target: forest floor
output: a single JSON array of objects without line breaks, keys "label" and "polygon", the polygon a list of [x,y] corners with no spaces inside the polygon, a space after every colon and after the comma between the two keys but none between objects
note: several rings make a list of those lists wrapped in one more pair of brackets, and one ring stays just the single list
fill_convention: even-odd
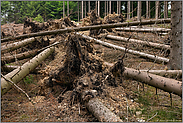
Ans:
[{"label": "forest floor", "polygon": [[[40,74],[30,74],[17,84],[21,88],[26,91],[33,101],[33,103],[30,102],[24,94],[13,86],[6,94],[1,97],[1,121],[4,122],[99,122],[87,109],[84,105],[78,103],[70,105],[70,101],[68,98],[71,94],[73,90],[69,89],[65,86],[55,85],[52,91],[45,96],[39,94],[40,89],[39,89],[43,82],[45,77],[49,76],[42,73]],[[118,116],[125,122],[182,122],[182,100],[179,96],[172,94],[172,107],[171,102],[170,94],[159,89],[157,89],[157,95],[156,92],[156,88],[139,82],[130,78],[123,77],[123,82],[121,83],[117,80],[119,80],[116,76],[116,80],[118,81],[118,87],[114,87],[110,86],[107,86],[108,96],[104,97],[99,97],[99,99],[104,105]],[[138,56],[130,54],[126,54],[126,56],[123,61],[125,67],[137,69],[146,69],[162,70],[167,69],[167,65],[163,63],[155,63],[148,59],[142,58]],[[130,49],[136,50],[147,53],[152,54],[163,57],[169,57],[165,51],[137,44],[131,43],[126,43],[109,39],[105,39],[105,41],[120,46],[126,46]],[[53,61],[49,58],[44,61],[39,67],[44,71],[53,69],[61,65],[63,61],[63,57],[66,53],[63,44],[59,44],[55,49],[55,57]],[[95,49],[101,52],[101,58],[107,62],[112,63],[116,62],[119,58],[123,56],[124,52],[117,50],[109,48],[103,46],[98,44],[94,44]],[[158,43],[165,43],[168,37],[169,36],[162,36],[150,33],[133,32],[132,39],[133,38],[151,41]],[[122,32],[124,37],[129,37],[132,33],[130,32]],[[58,100],[58,95],[62,95],[62,99]],[[85,31],[84,34],[88,35],[90,31]],[[182,78],[173,78],[182,81]],[[15,65],[18,63],[12,63]]]}]

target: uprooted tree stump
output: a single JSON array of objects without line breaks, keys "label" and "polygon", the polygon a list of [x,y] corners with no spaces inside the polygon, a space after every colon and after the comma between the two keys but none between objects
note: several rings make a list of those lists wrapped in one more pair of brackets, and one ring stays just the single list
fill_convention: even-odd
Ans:
[{"label": "uprooted tree stump", "polygon": [[[101,59],[97,56],[96,52],[90,42],[85,39],[80,37],[81,36],[73,35],[69,35],[65,44],[66,55],[65,56],[64,61],[61,67],[55,69],[50,72],[49,77],[46,78],[44,82],[42,89],[41,94],[44,95],[43,91],[48,89],[46,88],[53,88],[54,86],[59,84],[63,86],[67,86],[67,90],[72,90],[72,93],[70,97],[68,97],[70,100],[70,104],[80,103],[86,105],[91,113],[100,112],[92,110],[98,110],[100,109],[93,109],[95,106],[93,108],[91,101],[89,100],[95,101],[95,99],[93,99],[99,96],[106,96],[107,92],[106,87],[108,86],[112,86],[116,87],[118,86],[117,82],[114,77],[113,72],[115,72],[121,69],[121,74],[123,73],[124,69],[122,60],[116,65],[118,66],[113,68],[112,73],[111,71],[104,63],[102,59]],[[113,113],[107,111],[107,114],[104,114],[105,119],[103,119],[99,116],[98,120],[107,122],[108,121],[123,121]],[[115,118],[117,119],[110,118],[107,116],[115,116]],[[100,106],[103,107],[102,105],[100,102]],[[93,114],[94,116],[97,114]],[[57,98],[60,100],[62,99]],[[90,106],[92,109],[89,108]],[[44,93],[47,94],[47,92]],[[96,104],[98,103],[97,101]]]}]

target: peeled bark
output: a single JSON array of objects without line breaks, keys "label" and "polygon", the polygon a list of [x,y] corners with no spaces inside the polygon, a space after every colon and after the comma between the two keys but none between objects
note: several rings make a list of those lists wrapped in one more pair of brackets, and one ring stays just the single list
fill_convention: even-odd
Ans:
[{"label": "peeled bark", "polygon": [[[54,47],[50,47],[52,48],[49,48],[45,50],[39,54],[29,61],[25,63],[21,66],[21,69],[19,68],[16,69],[6,75],[4,76],[9,79],[15,83],[19,82],[22,79],[33,70],[44,60],[52,53],[53,53],[54,49]],[[11,87],[12,84],[9,82],[8,82],[3,78],[1,78],[1,95],[5,94]]]},{"label": "peeled bark", "polygon": [[[163,77],[149,73],[136,70],[131,68],[126,68],[125,66],[124,76],[127,77],[132,78],[139,81],[139,82],[147,84],[154,87],[158,88],[167,92],[169,92],[175,94],[179,96],[182,96],[182,82],[180,81],[176,81],[178,80]],[[112,63],[104,62],[104,63],[112,68],[114,64]]]},{"label": "peeled bark", "polygon": [[133,26],[144,25],[152,24],[157,23],[155,24],[164,23],[170,23],[171,21],[171,19],[161,19],[157,20],[147,20],[143,21],[139,22],[141,21],[127,22],[122,23],[108,24],[96,25],[90,26],[80,27],[76,27],[61,29],[49,31],[40,32],[28,34],[21,35],[13,37],[12,37],[1,39],[1,42],[5,42],[13,39],[17,39],[31,37],[42,36],[55,34],[59,34],[72,32],[92,30],[99,29],[116,28],[116,27]]},{"label": "peeled bark", "polygon": [[162,32],[161,33],[167,32],[166,33],[171,31],[171,29],[161,28],[145,28],[147,27],[143,28],[129,27],[122,27],[120,28],[115,28],[115,30],[120,31],[126,31],[130,32],[128,31],[135,32],[133,31],[138,32],[160,32],[158,33]]},{"label": "peeled bark", "polygon": [[118,41],[123,41],[127,42],[127,41],[141,44],[153,47],[163,49],[161,48],[166,49],[170,49],[170,46],[168,45],[161,44],[149,42],[140,40],[132,39],[127,40],[129,39],[127,38],[118,36],[108,35],[106,37],[111,39],[120,40]]},{"label": "peeled bark", "polygon": [[91,37],[85,35],[79,34],[81,33],[76,32],[76,34],[82,36],[80,37],[86,38],[86,39],[95,41],[95,42],[103,45],[104,46],[120,50],[125,51],[125,49],[127,53],[132,53],[130,54],[138,55],[142,57],[148,58],[154,60],[156,60],[156,62],[165,62],[165,63],[169,62],[169,59],[157,56],[156,56],[149,54],[148,54],[141,52],[133,50],[127,49],[123,47],[118,46],[116,45],[101,41]]},{"label": "peeled bark", "polygon": [[25,52],[20,54],[16,54],[16,57],[15,55],[11,56],[13,55],[9,56],[7,56],[1,57],[1,66],[2,66],[6,63],[10,63],[15,61],[15,57],[17,60],[21,60],[26,58],[30,58],[31,56],[35,56],[37,54],[37,50],[33,50],[31,51]]},{"label": "peeled bark", "polygon": [[22,41],[16,42],[14,43],[1,46],[1,54],[4,53],[11,51],[12,51],[19,48],[31,43],[37,40],[34,38],[28,38],[30,39],[26,39]]},{"label": "peeled bark", "polygon": [[100,102],[97,98],[93,98],[89,100],[86,105],[89,111],[92,112],[93,115],[101,122],[123,122],[121,119],[112,112],[105,106],[104,106],[102,102]]}]

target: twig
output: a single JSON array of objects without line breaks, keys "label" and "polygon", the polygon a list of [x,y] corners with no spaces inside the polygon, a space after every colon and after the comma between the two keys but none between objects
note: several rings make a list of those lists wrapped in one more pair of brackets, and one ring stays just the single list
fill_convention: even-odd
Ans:
[{"label": "twig", "polygon": [[3,75],[1,74],[2,77],[7,81],[11,83],[17,88],[24,93],[31,102],[32,102],[31,99],[28,94],[19,87],[12,81],[7,78]]},{"label": "twig", "polygon": [[145,122],[147,122],[154,118],[158,113],[157,111],[156,114],[150,118],[146,120],[148,121]]},{"label": "twig", "polygon": [[126,97],[127,96],[125,96],[127,104],[127,123],[128,121],[128,101]]}]

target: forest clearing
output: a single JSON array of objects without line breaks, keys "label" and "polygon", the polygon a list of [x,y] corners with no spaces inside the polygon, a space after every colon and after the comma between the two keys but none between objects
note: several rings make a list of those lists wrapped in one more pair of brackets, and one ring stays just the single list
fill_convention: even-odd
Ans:
[{"label": "forest clearing", "polygon": [[[48,14],[47,16],[40,14],[39,17],[27,16],[22,19],[14,18],[15,22],[7,23],[7,21],[12,21],[11,16],[7,18],[5,9],[2,10],[5,14],[2,20],[1,31],[1,121],[4,122],[182,122],[182,1],[171,1],[170,5],[172,9],[168,10],[168,2],[154,2],[150,4],[150,1],[142,2],[96,1],[83,1],[77,2],[69,1],[59,1],[58,3],[62,6],[62,10],[56,10],[64,12],[56,18],[50,19]],[[29,2],[12,2],[8,3],[4,2],[3,5],[15,5],[15,10],[17,5],[29,4]],[[73,7],[73,10],[68,9],[65,13],[65,7],[69,8]],[[53,5],[53,3],[45,2],[45,5]],[[33,1],[29,5],[37,5]],[[125,6],[124,10],[119,8]],[[143,10],[146,5],[146,11]],[[170,10],[170,18],[168,15]],[[153,7],[154,12],[151,11]],[[40,2],[40,5],[44,3]]]}]

